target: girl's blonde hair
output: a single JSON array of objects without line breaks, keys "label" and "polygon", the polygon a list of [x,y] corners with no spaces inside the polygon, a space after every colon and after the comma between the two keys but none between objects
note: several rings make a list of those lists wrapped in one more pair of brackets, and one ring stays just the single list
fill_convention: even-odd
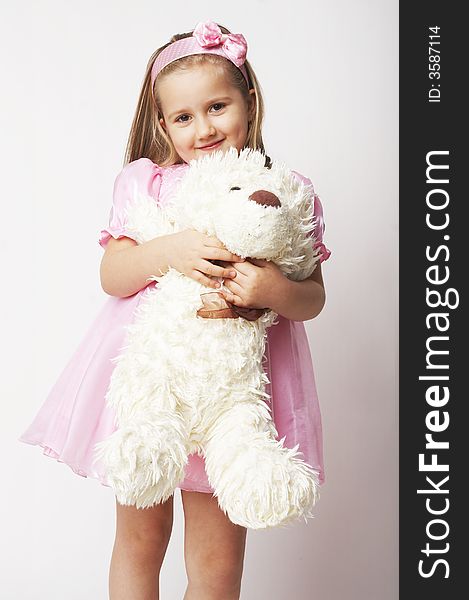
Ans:
[{"label": "girl's blonde hair", "polygon": [[[161,109],[161,102],[158,92],[158,83],[162,77],[167,76],[176,71],[189,69],[194,66],[206,64],[222,69],[232,85],[240,91],[248,108],[250,97],[248,89],[255,89],[255,110],[249,121],[247,137],[245,147],[259,150],[265,154],[261,131],[264,115],[264,105],[260,85],[254,72],[248,61],[244,63],[249,78],[249,88],[241,71],[229,60],[215,54],[199,54],[183,57],[167,65],[159,74],[151,90],[151,72],[153,64],[158,55],[168,46],[177,40],[192,36],[192,31],[187,33],[175,34],[168,43],[156,50],[150,58],[146,70],[143,83],[128,139],[125,155],[124,165],[145,156],[160,166],[167,166],[184,162],[176,151],[169,137],[160,124],[160,120],[163,116]],[[219,25],[222,33],[232,33],[223,26]],[[270,158],[266,156],[266,165],[270,166]]]}]

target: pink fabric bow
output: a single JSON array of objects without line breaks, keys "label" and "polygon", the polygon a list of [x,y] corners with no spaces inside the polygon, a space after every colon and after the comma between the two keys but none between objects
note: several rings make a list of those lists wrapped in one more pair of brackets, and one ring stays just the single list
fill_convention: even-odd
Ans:
[{"label": "pink fabric bow", "polygon": [[201,47],[208,48],[221,45],[224,52],[231,61],[238,67],[244,64],[246,58],[247,48],[247,44],[246,40],[242,34],[223,34],[219,26],[214,21],[208,21],[204,23],[198,23],[193,32],[193,35],[197,40]]}]

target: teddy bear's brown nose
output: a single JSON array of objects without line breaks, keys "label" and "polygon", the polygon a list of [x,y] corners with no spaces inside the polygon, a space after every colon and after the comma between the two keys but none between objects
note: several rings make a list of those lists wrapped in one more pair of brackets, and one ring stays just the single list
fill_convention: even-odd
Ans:
[{"label": "teddy bear's brown nose", "polygon": [[271,192],[264,190],[257,190],[249,196],[249,200],[252,200],[261,205],[273,206],[279,208],[281,204],[277,196]]}]

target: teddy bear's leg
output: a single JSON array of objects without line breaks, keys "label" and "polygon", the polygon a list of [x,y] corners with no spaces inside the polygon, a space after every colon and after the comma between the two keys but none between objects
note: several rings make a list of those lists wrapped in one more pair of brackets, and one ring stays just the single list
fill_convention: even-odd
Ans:
[{"label": "teddy bear's leg", "polygon": [[284,439],[276,441],[277,432],[270,416],[269,409],[264,401],[239,403],[223,413],[207,434],[204,446],[204,453],[207,476],[221,507],[233,523],[254,529],[277,526],[298,517],[312,517],[311,510],[318,497],[318,473],[298,456],[297,445],[293,450],[283,446]]},{"label": "teddy bear's leg", "polygon": [[185,467],[188,461],[188,438],[186,425],[182,417],[169,410],[164,411],[160,409],[147,412],[141,415],[134,415],[128,422],[124,423],[105,440],[95,445],[95,460],[103,460],[106,470],[108,483],[113,489],[120,504],[134,505],[138,508],[144,508],[161,503],[168,499],[178,485],[184,478]]}]

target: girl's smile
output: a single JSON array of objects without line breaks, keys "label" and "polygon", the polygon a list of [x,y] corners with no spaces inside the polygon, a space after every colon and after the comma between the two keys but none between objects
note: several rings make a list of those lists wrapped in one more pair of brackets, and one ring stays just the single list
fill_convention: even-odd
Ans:
[{"label": "girl's smile", "polygon": [[215,150],[227,151],[231,147],[235,147],[239,151],[244,148],[247,138],[249,117],[254,108],[255,98],[255,89],[250,90],[250,106],[248,106],[241,92],[230,83],[225,73],[222,69],[205,65],[187,70],[172,73],[158,82],[163,117],[160,121],[161,126],[165,129],[181,159],[187,163]]},{"label": "girl's smile", "polygon": [[223,140],[219,140],[221,141],[215,143],[211,145],[204,146],[199,148],[201,150],[212,150],[219,147]]}]

